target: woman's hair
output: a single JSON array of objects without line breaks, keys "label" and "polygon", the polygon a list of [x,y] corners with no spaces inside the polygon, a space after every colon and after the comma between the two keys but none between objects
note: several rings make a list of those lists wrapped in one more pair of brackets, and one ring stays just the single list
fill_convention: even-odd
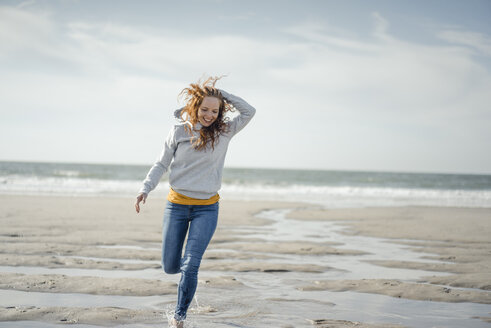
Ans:
[{"label": "woman's hair", "polygon": [[[205,97],[216,97],[219,101],[219,111],[217,119],[208,127],[203,126],[200,130],[200,136],[193,141],[194,146],[198,150],[206,149],[209,143],[213,149],[216,142],[221,134],[227,132],[227,127],[226,123],[229,119],[225,117],[225,112],[233,110],[232,105],[225,101],[220,91],[215,86],[216,82],[224,76],[219,77],[209,77],[203,82],[191,83],[189,87],[183,89],[179,95],[186,102],[185,106],[181,112],[180,116],[183,121],[187,120],[191,123],[193,128],[198,122],[198,110]],[[184,128],[191,134],[193,129],[187,124]],[[185,114],[188,118],[184,118]]]}]

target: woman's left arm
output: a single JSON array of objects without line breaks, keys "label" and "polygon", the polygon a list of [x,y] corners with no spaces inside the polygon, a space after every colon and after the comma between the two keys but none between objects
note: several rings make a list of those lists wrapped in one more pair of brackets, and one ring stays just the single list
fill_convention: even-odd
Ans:
[{"label": "woman's left arm", "polygon": [[253,117],[255,115],[256,109],[246,102],[246,101],[239,97],[231,94],[221,89],[219,89],[222,95],[226,101],[230,103],[239,111],[240,115],[234,118],[230,123],[230,132],[234,135],[237,133],[247,125]]}]

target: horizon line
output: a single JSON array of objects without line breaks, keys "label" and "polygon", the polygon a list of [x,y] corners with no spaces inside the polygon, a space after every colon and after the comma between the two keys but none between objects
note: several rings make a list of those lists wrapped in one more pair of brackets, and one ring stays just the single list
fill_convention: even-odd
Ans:
[{"label": "horizon line", "polygon": [[[400,171],[392,170],[348,169],[328,168],[314,168],[282,167],[270,167],[248,166],[250,167],[242,166],[224,166],[225,169],[246,169],[269,170],[279,170],[302,171],[323,171],[342,172],[365,173],[392,173],[415,174],[432,174],[455,175],[481,175],[486,176],[491,175],[491,172],[481,172],[477,173],[473,172],[462,172],[422,171],[414,171],[404,170]],[[52,161],[52,162],[41,160],[12,160],[0,159],[0,162],[21,163],[59,164],[77,165],[115,165],[138,166],[147,166],[150,168],[152,164],[142,163],[120,163],[112,162],[114,163],[102,162],[84,162],[62,161]]]}]

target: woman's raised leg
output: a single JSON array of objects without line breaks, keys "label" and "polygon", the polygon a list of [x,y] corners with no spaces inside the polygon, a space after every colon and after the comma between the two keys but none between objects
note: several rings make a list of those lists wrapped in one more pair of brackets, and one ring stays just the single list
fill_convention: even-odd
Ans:
[{"label": "woman's raised leg", "polygon": [[189,224],[190,205],[185,205],[175,204],[168,201],[164,212],[162,236],[162,258],[161,258],[163,270],[169,274],[175,274],[180,272],[182,251],[183,245]]}]

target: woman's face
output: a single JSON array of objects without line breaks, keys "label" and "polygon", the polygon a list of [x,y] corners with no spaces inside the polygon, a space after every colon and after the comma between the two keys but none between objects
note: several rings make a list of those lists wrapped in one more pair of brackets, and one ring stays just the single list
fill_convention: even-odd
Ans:
[{"label": "woman's face", "polygon": [[203,100],[198,110],[198,121],[205,127],[209,126],[217,119],[219,112],[219,107],[220,103],[218,98],[209,96],[206,96]]}]

